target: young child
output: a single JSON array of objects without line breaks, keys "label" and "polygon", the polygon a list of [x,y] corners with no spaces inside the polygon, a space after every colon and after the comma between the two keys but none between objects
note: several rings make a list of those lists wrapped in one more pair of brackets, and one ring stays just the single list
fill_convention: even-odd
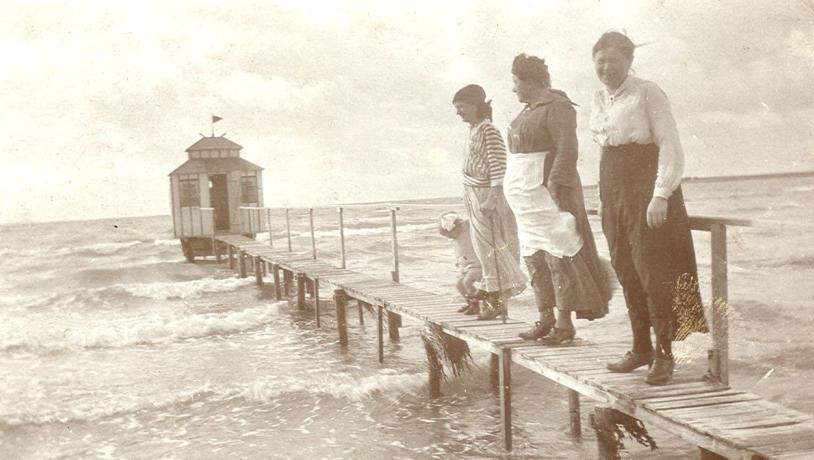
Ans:
[{"label": "young child", "polygon": [[468,220],[461,218],[456,212],[446,212],[439,217],[439,234],[453,240],[456,262],[455,266],[459,268],[458,279],[456,286],[459,292],[468,303],[457,311],[467,314],[476,314],[480,312],[479,303],[480,291],[476,285],[482,278],[482,268],[472,245],[470,233],[470,224]]}]

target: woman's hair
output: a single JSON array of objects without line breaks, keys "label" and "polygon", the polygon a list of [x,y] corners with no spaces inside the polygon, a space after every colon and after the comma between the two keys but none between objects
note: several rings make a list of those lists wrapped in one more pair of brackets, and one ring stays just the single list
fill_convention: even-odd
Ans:
[{"label": "woman's hair", "polygon": [[491,120],[492,114],[491,100],[487,101],[485,91],[481,86],[475,84],[471,84],[462,88],[456,92],[452,100],[453,104],[460,101],[475,105],[478,109],[478,116],[486,118]]},{"label": "woman's hair", "polygon": [[617,31],[608,31],[603,34],[594,45],[592,51],[592,56],[595,56],[599,51],[607,49],[615,48],[619,50],[628,58],[632,60],[636,46],[627,35]]},{"label": "woman's hair", "polygon": [[539,82],[545,87],[551,87],[551,82],[549,72],[544,59],[541,59],[536,56],[529,56],[524,53],[516,56],[513,61],[512,68],[512,73],[519,79],[525,81],[531,80]]}]

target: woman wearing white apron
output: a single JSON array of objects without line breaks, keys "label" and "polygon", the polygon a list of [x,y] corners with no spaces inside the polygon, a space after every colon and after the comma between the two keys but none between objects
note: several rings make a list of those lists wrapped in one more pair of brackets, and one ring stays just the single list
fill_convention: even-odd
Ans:
[{"label": "woman wearing white apron", "polygon": [[[483,277],[480,288],[484,301],[478,318],[484,320],[494,319],[504,312],[507,298],[518,294],[525,289],[527,279],[520,267],[520,258],[515,219],[506,201],[502,188],[506,159],[506,148],[501,135],[491,122],[492,110],[482,87],[472,84],[461,89],[453,96],[453,102],[459,116],[470,126],[466,155],[463,166],[464,200],[471,226],[472,245],[483,269]],[[479,313],[476,309],[465,312],[470,314]]]},{"label": "woman wearing white apron", "polygon": [[607,314],[611,292],[606,271],[601,268],[585,207],[581,181],[576,168],[578,149],[576,134],[576,114],[572,103],[564,93],[550,88],[550,78],[544,60],[523,54],[515,58],[512,68],[515,92],[519,101],[528,104],[511,124],[508,135],[509,151],[504,187],[507,200],[516,217],[521,248],[530,276],[540,317],[533,329],[520,335],[523,339],[534,340],[541,339],[545,344],[556,345],[571,341],[576,335],[570,312],[576,312],[577,318],[593,320]]}]

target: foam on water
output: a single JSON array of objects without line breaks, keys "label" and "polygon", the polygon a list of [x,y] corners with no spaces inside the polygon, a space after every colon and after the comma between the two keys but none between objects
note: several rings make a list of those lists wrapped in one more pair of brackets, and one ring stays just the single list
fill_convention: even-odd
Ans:
[{"label": "foam on water", "polygon": [[95,348],[118,348],[139,345],[153,345],[176,341],[243,332],[263,326],[274,318],[279,306],[273,303],[237,311],[192,314],[188,312],[181,311],[179,315],[172,317],[144,314],[128,318],[112,320],[103,318],[87,325],[87,319],[81,324],[65,327],[65,323],[55,328],[44,327],[32,332],[23,330],[7,331],[0,340],[0,350],[7,352],[25,352],[41,354],[49,354]]}]

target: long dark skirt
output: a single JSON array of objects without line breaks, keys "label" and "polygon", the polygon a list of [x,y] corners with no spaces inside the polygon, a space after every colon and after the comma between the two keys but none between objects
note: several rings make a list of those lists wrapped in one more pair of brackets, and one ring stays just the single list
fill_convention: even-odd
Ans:
[{"label": "long dark skirt", "polygon": [[649,347],[649,330],[651,325],[659,339],[681,340],[693,332],[708,332],[698,285],[697,268],[693,244],[681,188],[675,189],[668,201],[667,221],[657,229],[649,228],[646,221],[647,208],[653,196],[658,162],[658,147],[654,144],[628,144],[603,148],[600,166],[600,196],[602,208],[602,226],[611,252],[611,261],[624,290],[634,334],[634,349]]}]

